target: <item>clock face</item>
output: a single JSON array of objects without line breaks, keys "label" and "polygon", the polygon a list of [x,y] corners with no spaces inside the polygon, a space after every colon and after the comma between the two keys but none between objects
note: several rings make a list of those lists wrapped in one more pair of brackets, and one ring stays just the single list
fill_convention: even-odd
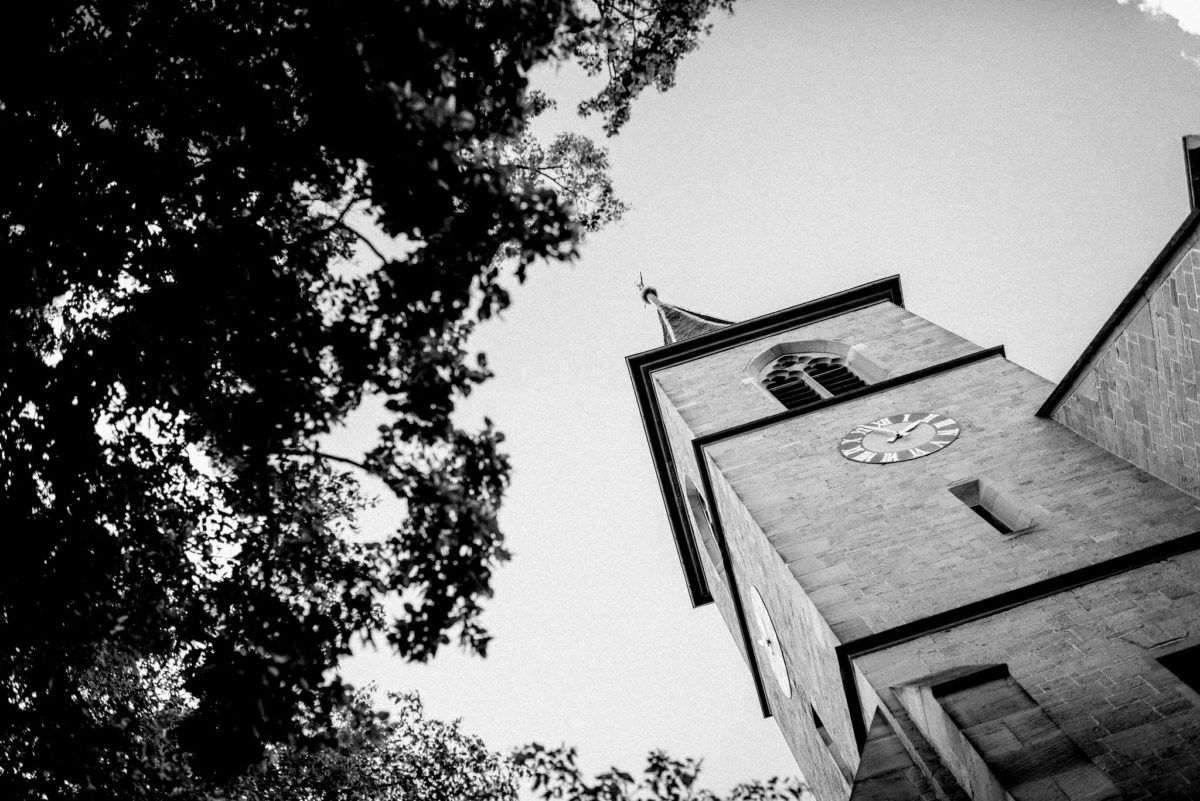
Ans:
[{"label": "clock face", "polygon": [[844,436],[839,446],[840,453],[847,459],[866,464],[881,464],[901,462],[932,454],[951,444],[960,434],[960,426],[955,420],[938,414],[922,412],[913,412],[892,415],[858,426]]},{"label": "clock face", "polygon": [[757,589],[751,585],[750,590],[751,601],[759,635],[757,641],[767,653],[767,660],[785,697],[790,698],[792,691],[787,669],[780,646],[777,634],[765,605]]}]

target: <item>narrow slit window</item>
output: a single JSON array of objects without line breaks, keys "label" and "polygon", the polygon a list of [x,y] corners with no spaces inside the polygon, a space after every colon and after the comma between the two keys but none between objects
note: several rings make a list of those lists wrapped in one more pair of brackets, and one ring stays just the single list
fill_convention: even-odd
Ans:
[{"label": "narrow slit window", "polygon": [[1193,646],[1158,657],[1158,661],[1172,672],[1185,684],[1193,690],[1200,693],[1200,646]]},{"label": "narrow slit window", "polygon": [[975,504],[968,507],[975,513],[1002,534],[1008,534],[1012,533],[1012,529],[1005,523],[984,506],[981,504]]},{"label": "narrow slit window", "polygon": [[974,513],[1001,534],[1024,533],[1033,527],[1034,520],[1010,498],[985,481],[973,479],[950,487],[949,491]]},{"label": "narrow slit window", "polygon": [[814,725],[832,758],[848,784],[853,784],[853,776],[850,771],[848,766],[844,761],[831,735],[821,720],[815,709],[810,706]]},{"label": "narrow slit window", "polygon": [[718,580],[725,582],[725,571],[724,562],[713,530],[711,516],[707,505],[699,490],[689,477],[686,486],[686,500],[691,517],[694,531],[698,535]]}]

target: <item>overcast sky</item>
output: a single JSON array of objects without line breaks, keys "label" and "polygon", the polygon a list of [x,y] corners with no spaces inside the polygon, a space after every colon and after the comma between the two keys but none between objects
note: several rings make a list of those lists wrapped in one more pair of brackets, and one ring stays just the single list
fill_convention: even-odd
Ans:
[{"label": "overcast sky", "polygon": [[[1120,4],[1114,0],[800,2],[796,0],[745,0],[682,65],[674,91],[640,98],[628,128],[610,144],[617,189],[633,206],[624,223],[589,240],[577,265],[534,268],[503,321],[485,325],[476,342],[498,375],[463,405],[464,422],[490,415],[507,434],[515,478],[501,517],[515,559],[501,571],[484,621],[496,638],[486,661],[450,651],[427,666],[406,665],[385,654],[357,656],[347,673],[356,682],[376,681],[385,690],[418,689],[435,717],[458,718],[498,750],[530,741],[578,745],[586,769],[639,768],[652,747],[705,759],[707,784],[722,791],[739,780],[797,771],[771,721],[761,720],[748,672],[714,608],[690,609],[623,357],[661,344],[658,324],[633,287],[641,270],[666,302],[735,321],[899,272],[909,309],[984,346],[1006,345],[1009,358],[1053,381],[1061,376],[1188,213],[1180,136],[1200,132],[1200,35],[1200,0]],[[589,88],[576,72],[566,69],[537,79],[568,110]],[[367,519],[382,535],[388,526],[382,511]]]}]

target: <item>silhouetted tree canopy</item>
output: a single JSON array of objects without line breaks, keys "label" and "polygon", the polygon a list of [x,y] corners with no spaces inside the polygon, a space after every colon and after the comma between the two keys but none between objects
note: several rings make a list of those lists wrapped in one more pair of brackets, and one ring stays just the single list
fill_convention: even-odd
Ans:
[{"label": "silhouetted tree canopy", "polygon": [[391,695],[395,708],[391,715],[371,714],[367,697],[360,693],[337,716],[336,736],[332,745],[312,752],[288,746],[273,748],[263,768],[225,788],[222,795],[254,801],[412,801],[418,799],[457,801],[516,801],[521,772],[513,760],[488,749],[479,738],[463,731],[459,721],[445,722],[427,717],[417,694]]},{"label": "silhouetted tree canopy", "polygon": [[477,737],[463,731],[459,721],[445,722],[426,717],[418,695],[391,695],[396,710],[388,717],[370,713],[365,695],[357,695],[345,711],[338,715],[335,745],[313,753],[285,746],[273,749],[263,768],[222,791],[229,797],[258,801],[410,801],[417,799],[456,801],[517,801],[522,784],[544,801],[812,801],[805,782],[793,777],[744,782],[722,796],[699,785],[701,762],[693,759],[676,760],[660,750],[651,752],[640,775],[613,767],[588,780],[578,768],[576,749],[529,744],[508,757],[491,750]]},{"label": "silhouetted tree canopy", "polygon": [[[50,0],[11,9],[0,54],[0,131],[8,158],[0,176],[0,262],[6,266],[0,375],[0,515],[7,533],[0,587],[0,790],[4,797],[149,797],[198,782],[225,782],[260,760],[272,742],[305,747],[330,740],[329,722],[347,697],[335,667],[358,640],[384,638],[403,658],[424,660],[453,639],[482,654],[489,639],[478,618],[495,567],[506,558],[496,518],[510,470],[492,423],[466,430],[451,420],[455,402],[491,374],[465,343],[474,326],[509,304],[503,275],[522,279],[533,261],[572,259],[581,235],[621,216],[602,149],[570,133],[542,145],[530,135],[529,120],[550,102],[526,87],[535,65],[607,51],[607,98],[595,106],[616,130],[641,87],[658,84],[692,45],[711,3],[621,3],[579,8],[558,0],[287,3],[270,0]],[[388,415],[373,449],[362,455],[324,454],[317,443],[369,396],[383,396]],[[373,542],[351,537],[361,498],[355,472],[378,477],[407,510],[390,536]],[[389,595],[404,601],[399,616],[387,616],[380,602]],[[391,242],[374,245],[364,226],[376,226]],[[645,41],[668,42],[664,53],[648,56]]]},{"label": "silhouetted tree canopy", "polygon": [[547,748],[538,744],[531,744],[517,750],[513,759],[529,780],[534,794],[545,801],[724,801],[799,801],[812,798],[806,784],[801,779],[776,777],[763,781],[757,780],[741,783],[734,787],[726,797],[697,785],[702,763],[694,759],[677,760],[662,751],[651,751],[641,776],[613,767],[588,780],[577,765],[577,751],[570,747]]}]

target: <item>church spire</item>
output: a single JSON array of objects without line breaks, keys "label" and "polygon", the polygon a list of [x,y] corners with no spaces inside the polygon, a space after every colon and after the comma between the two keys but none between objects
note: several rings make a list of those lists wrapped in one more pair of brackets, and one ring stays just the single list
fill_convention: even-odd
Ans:
[{"label": "church spire", "polygon": [[656,289],[645,284],[640,275],[638,286],[643,302],[655,306],[663,330],[664,344],[669,345],[680,341],[716,331],[732,324],[730,322],[700,314],[663,302],[658,298]]}]

